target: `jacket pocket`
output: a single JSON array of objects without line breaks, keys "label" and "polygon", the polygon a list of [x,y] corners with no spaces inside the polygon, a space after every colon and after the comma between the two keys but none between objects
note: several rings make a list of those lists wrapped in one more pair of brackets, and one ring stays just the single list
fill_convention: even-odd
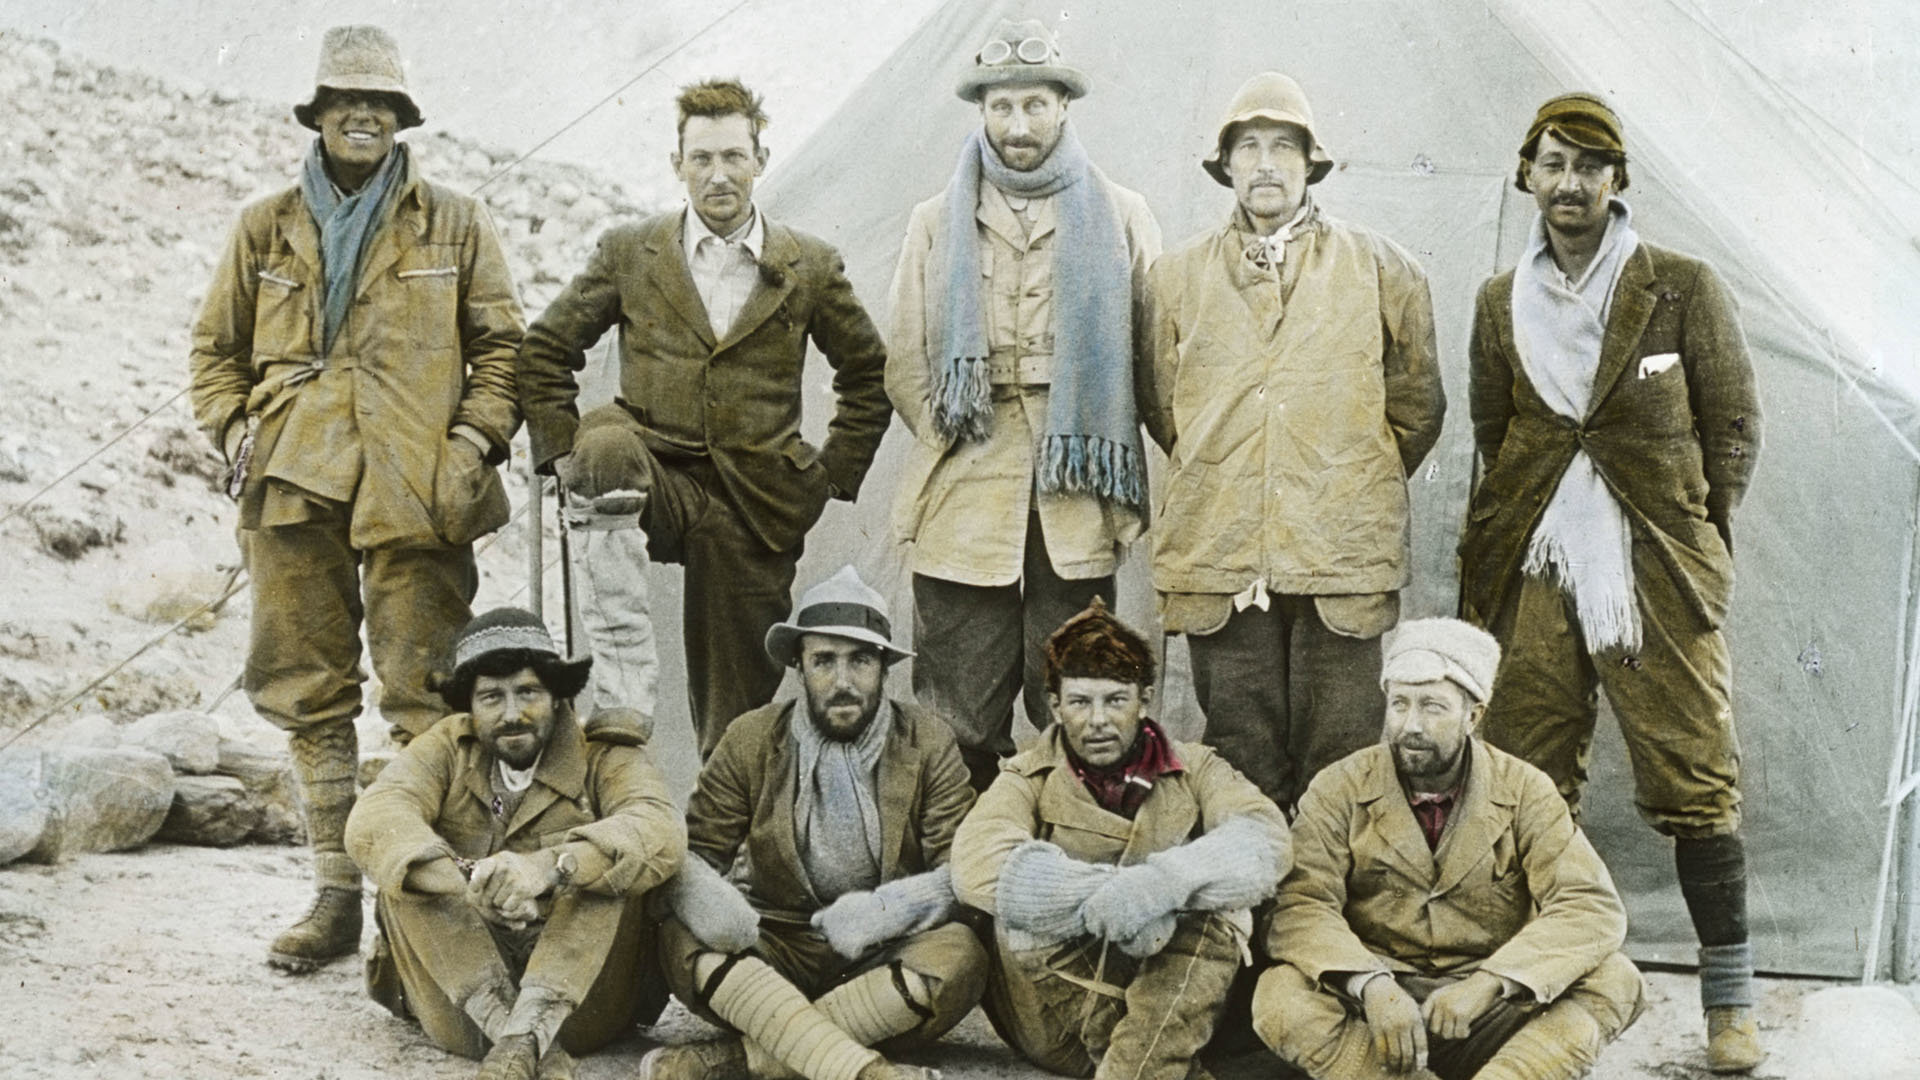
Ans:
[{"label": "jacket pocket", "polygon": [[442,440],[435,468],[430,514],[435,532],[444,543],[457,546],[470,543],[505,524],[510,515],[508,499],[496,468],[452,445],[455,440],[466,441],[462,436],[453,435]]},{"label": "jacket pocket", "polygon": [[816,520],[829,499],[829,479],[826,468],[820,461],[820,450],[803,439],[793,439],[782,449],[782,454],[799,475],[812,511],[808,521]]}]

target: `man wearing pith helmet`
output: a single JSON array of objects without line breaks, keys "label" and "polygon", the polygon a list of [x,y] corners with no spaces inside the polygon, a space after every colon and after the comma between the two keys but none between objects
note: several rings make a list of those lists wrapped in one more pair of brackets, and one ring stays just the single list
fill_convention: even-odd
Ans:
[{"label": "man wearing pith helmet", "polygon": [[[747,712],[728,727],[702,771],[687,808],[690,854],[660,936],[663,971],[676,996],[695,1013],[728,1029],[722,1039],[657,1048],[641,1062],[641,1080],[737,1080],[803,1077],[807,1080],[925,1080],[934,1071],[891,1062],[889,1055],[939,1039],[979,1000],[988,960],[971,927],[954,920],[957,905],[947,863],[951,839],[974,799],[952,735],[938,715],[884,694],[885,671],[909,654],[894,644],[886,602],[848,566],[806,592],[792,618],[775,624],[763,639],[769,658],[798,672],[803,694]],[[745,897],[723,878],[745,859]]]},{"label": "man wearing pith helmet", "polygon": [[269,946],[269,963],[299,973],[356,950],[362,929],[360,874],[342,848],[342,830],[354,803],[358,750],[354,719],[362,710],[361,626],[381,688],[379,709],[399,743],[422,734],[447,712],[429,676],[466,620],[477,585],[472,542],[508,521],[508,500],[496,470],[520,421],[514,398],[514,355],[524,331],[521,313],[494,228],[480,202],[427,181],[399,132],[421,124],[394,39],[376,26],[341,26],[324,34],[313,97],[293,109],[298,123],[316,132],[295,185],[246,207],[232,233],[192,333],[192,397],[196,419],[227,458],[253,597],[244,688],[259,715],[287,732],[314,860],[317,895],[311,910]]},{"label": "man wearing pith helmet", "polygon": [[1474,732],[1488,705],[1501,648],[1486,632],[1453,618],[1405,622],[1388,637],[1379,676],[1386,703],[1380,741],[1322,770],[1309,785],[1294,822],[1295,864],[1279,892],[1266,944],[1277,965],[1262,975],[1253,1002],[1254,1027],[1276,1053],[1315,1080],[1388,1080],[1397,1076],[1459,1080],[1564,1080],[1587,1075],[1604,1046],[1635,1020],[1644,1005],[1643,979],[1622,951],[1626,914],[1607,871],[1546,775],[1526,762],[1483,743]]},{"label": "man wearing pith helmet", "polygon": [[1053,32],[1038,20],[1001,21],[977,51],[956,92],[980,109],[982,126],[967,137],[947,189],[914,208],[893,281],[886,389],[913,437],[896,494],[893,521],[898,538],[912,543],[916,697],[952,721],[976,788],[992,783],[999,759],[1011,753],[1014,701],[1021,698],[1036,728],[1048,716],[1040,653],[1045,636],[1096,595],[1113,602],[1115,568],[1126,545],[1141,535],[1147,521],[1147,476],[1135,389],[1135,365],[1146,270],[1160,249],[1160,232],[1141,196],[1114,183],[1090,160],[1069,119],[1069,104],[1089,94],[1090,79],[1063,59]]},{"label": "man wearing pith helmet", "polygon": [[1373,740],[1381,693],[1371,675],[1379,666],[1379,635],[1398,619],[1398,592],[1410,579],[1409,477],[1437,440],[1445,409],[1426,277],[1409,253],[1383,236],[1324,213],[1310,192],[1334,170],[1300,85],[1282,73],[1266,72],[1247,80],[1227,107],[1201,168],[1236,197],[1228,218],[1155,263],[1151,277],[1149,432],[1169,455],[1154,540],[1153,574],[1166,630],[1188,635],[1197,696],[1207,719],[1205,739],[1284,808],[1291,806],[1316,770]]},{"label": "man wearing pith helmet", "polygon": [[1730,659],[1722,629],[1732,593],[1731,523],[1758,458],[1761,419],[1750,358],[1731,295],[1711,266],[1639,239],[1627,201],[1627,157],[1620,118],[1596,95],[1571,92],[1540,105],[1521,145],[1516,184],[1535,198],[1539,210],[1516,268],[1487,280],[1478,294],[1469,354],[1471,415],[1482,472],[1460,541],[1462,612],[1500,638],[1507,651],[1485,727],[1487,740],[1546,770],[1577,814],[1598,708],[1597,690],[1604,690],[1628,747],[1638,811],[1673,842],[1677,877],[1697,935],[1710,1064],[1718,1071],[1748,1071],[1763,1059],[1755,1024]]}]

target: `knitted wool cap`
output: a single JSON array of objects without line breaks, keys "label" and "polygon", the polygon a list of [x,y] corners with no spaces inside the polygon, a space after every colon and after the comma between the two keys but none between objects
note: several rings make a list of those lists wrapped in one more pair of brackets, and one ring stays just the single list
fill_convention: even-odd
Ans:
[{"label": "knitted wool cap", "polygon": [[591,666],[590,656],[570,661],[562,658],[542,619],[527,610],[503,606],[474,617],[461,629],[451,648],[452,675],[441,688],[442,699],[459,712],[469,709],[478,666],[488,656],[503,653],[521,654],[539,672],[550,693],[557,699],[569,699],[579,694],[586,684]]},{"label": "knitted wool cap", "polygon": [[423,119],[408,90],[404,68],[397,43],[385,29],[369,25],[332,26],[324,34],[315,80],[315,92],[308,102],[297,104],[293,111],[298,122],[311,130],[319,130],[315,108],[323,90],[375,92],[391,96],[398,116],[398,127],[403,130],[421,125]]},{"label": "knitted wool cap", "polygon": [[1403,622],[1384,640],[1381,682],[1383,689],[1388,682],[1419,683],[1450,679],[1468,693],[1476,702],[1485,703],[1490,697],[1501,654],[1499,643],[1486,631],[1454,618],[1429,618]]},{"label": "knitted wool cap", "polygon": [[1105,679],[1147,687],[1154,684],[1156,676],[1155,658],[1147,641],[1111,614],[1102,599],[1096,596],[1088,608],[1068,619],[1048,638],[1044,648],[1046,678],[1048,689],[1058,692],[1062,678],[1068,677]]},{"label": "knitted wool cap", "polygon": [[[1623,130],[1619,118],[1600,96],[1588,92],[1572,92],[1551,98],[1540,106],[1522,144],[1520,155],[1524,160],[1532,161],[1540,135],[1550,132],[1559,140],[1584,149],[1598,151],[1618,158],[1615,168],[1615,191],[1623,191],[1628,187]],[[1523,165],[1516,176],[1516,187],[1528,192]]]}]

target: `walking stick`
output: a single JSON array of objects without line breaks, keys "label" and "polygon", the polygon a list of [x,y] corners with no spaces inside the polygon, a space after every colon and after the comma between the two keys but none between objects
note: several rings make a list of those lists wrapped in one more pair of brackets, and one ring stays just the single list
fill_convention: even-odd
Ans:
[{"label": "walking stick", "polygon": [[527,514],[525,522],[528,566],[528,585],[529,609],[537,616],[544,617],[544,483],[538,473],[529,447],[525,471]]}]

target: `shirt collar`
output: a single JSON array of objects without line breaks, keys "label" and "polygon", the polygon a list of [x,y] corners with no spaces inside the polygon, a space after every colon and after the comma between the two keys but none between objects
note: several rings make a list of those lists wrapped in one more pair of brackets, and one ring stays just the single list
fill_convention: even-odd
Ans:
[{"label": "shirt collar", "polygon": [[685,211],[685,224],[683,231],[686,256],[690,265],[702,240],[710,238],[741,244],[752,258],[758,260],[764,250],[764,220],[757,211],[757,207],[753,208],[749,222],[729,236],[721,238],[709,228],[689,202]]}]

